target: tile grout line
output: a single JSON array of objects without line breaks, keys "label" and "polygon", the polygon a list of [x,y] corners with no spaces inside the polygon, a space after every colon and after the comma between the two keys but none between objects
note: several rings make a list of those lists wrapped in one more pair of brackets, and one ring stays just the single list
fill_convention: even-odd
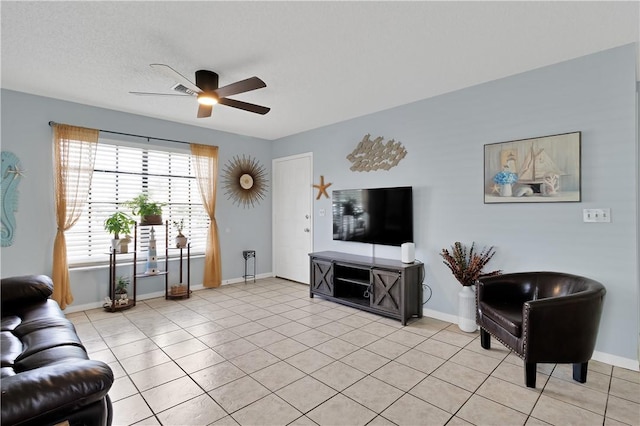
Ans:
[{"label": "tile grout line", "polygon": [[[144,304],[156,314],[160,315],[170,323],[178,327],[178,331],[184,332],[190,336],[187,340],[193,339],[203,344],[205,348],[199,351],[193,352],[174,359],[166,350],[167,347],[180,343],[181,341],[160,346],[153,338],[170,332],[156,334],[152,336],[138,327],[135,319],[131,319],[126,315],[121,315],[132,327],[146,337],[119,345],[113,347],[107,343],[100,330],[95,327],[93,319],[88,314],[84,314],[92,328],[96,332],[100,342],[106,346],[106,349],[109,349],[109,353],[121,367],[126,378],[132,383],[133,387],[137,390],[137,394],[140,395],[156,420],[161,423],[158,417],[159,414],[186,402],[184,401],[173,406],[169,407],[158,413],[154,412],[146,399],[142,396],[142,392],[138,386],[131,377],[131,375],[121,364],[122,360],[127,358],[121,359],[114,354],[113,348],[127,345],[135,341],[136,342],[141,340],[148,339],[156,345],[162,354],[170,360],[167,363],[171,362],[177,365],[185,375],[181,377],[187,377],[197,385],[199,389],[211,399],[226,415],[235,420],[235,418],[231,415],[265,398],[270,395],[272,395],[283,400],[286,404],[302,414],[291,422],[294,422],[302,418],[311,419],[307,417],[308,413],[319,407],[335,396],[340,395],[373,412],[376,416],[369,422],[373,422],[377,417],[381,417],[388,421],[393,423],[393,421],[384,417],[381,413],[385,411],[399,400],[408,394],[432,406],[444,411],[450,416],[446,423],[451,422],[470,399],[475,395],[482,396],[477,393],[480,388],[495,372],[503,363],[513,364],[507,360],[511,352],[507,353],[488,374],[483,371],[472,369],[486,375],[482,381],[454,413],[448,412],[426,400],[411,394],[410,392],[426,379],[429,377],[437,378],[432,374],[442,366],[450,362],[456,365],[461,365],[452,359],[465,349],[470,352],[479,353],[469,348],[477,339],[477,336],[463,346],[454,345],[457,350],[447,358],[441,358],[428,352],[424,352],[416,348],[432,339],[435,341],[449,345],[452,345],[450,342],[440,340],[434,337],[444,331],[451,333],[456,333],[456,331],[450,329],[452,325],[446,325],[428,336],[424,334],[415,332],[409,329],[409,326],[397,327],[395,325],[388,325],[386,317],[374,318],[349,311],[340,309],[343,305],[335,306],[328,306],[324,304],[329,302],[323,300],[308,304],[296,303],[297,306],[290,305],[287,303],[305,300],[298,291],[294,291],[295,296],[289,296],[294,298],[286,301],[277,301],[274,299],[283,298],[291,293],[288,288],[282,285],[278,285],[268,290],[257,292],[252,292],[245,288],[238,288],[236,291],[218,292],[221,296],[229,299],[221,301],[223,302],[234,302],[226,307],[220,304],[221,302],[214,302],[216,296],[210,297],[204,297],[198,296],[202,302],[192,306],[188,303],[180,303],[183,301],[178,301],[181,308],[177,310],[172,310],[166,313],[157,310],[167,306],[166,304],[161,304],[154,306],[148,304]],[[249,353],[260,350],[270,354],[278,359],[277,363],[282,362],[295,369],[301,372],[303,376],[294,381],[275,390],[269,389],[269,393],[261,398],[245,405],[230,413],[223,407],[197,382],[191,377],[192,373],[187,372],[180,362],[180,359],[206,350],[211,350],[215,353],[219,353],[213,348],[241,339],[257,347],[245,353]],[[280,397],[275,393],[280,390],[307,377],[316,380],[312,374],[321,369],[336,362],[340,362],[354,369],[354,367],[344,363],[342,359],[352,354],[361,350],[365,350],[385,359],[387,361],[368,373],[364,372],[356,368],[356,370],[360,371],[366,375],[352,383],[341,391],[339,391],[331,386],[321,381],[319,382],[336,392],[334,395],[320,402],[304,412],[302,412],[286,400]],[[171,316],[166,316],[182,310],[186,310],[191,314],[203,316],[198,310],[193,310],[199,308],[203,309],[210,305],[216,305],[216,309],[224,309],[229,310],[232,314],[218,319],[222,319],[237,315],[243,318],[246,322],[229,327],[223,326],[220,331],[224,330],[233,333],[232,328],[241,326],[247,324],[256,324],[264,329],[253,332],[246,335],[236,335],[237,339],[222,343],[213,347],[199,339],[205,336],[215,333],[218,331],[197,336],[187,329],[201,324],[212,323],[217,324],[216,320],[205,316],[205,321],[198,323],[183,326],[173,320]],[[405,367],[416,369],[411,366],[398,361],[397,359],[412,350],[420,352],[444,361],[428,373],[421,372],[426,376],[406,390],[396,386],[395,384],[389,383],[372,375],[376,372],[391,364],[392,360]],[[369,408],[343,393],[346,390],[367,378],[380,380],[387,385],[392,387],[400,391],[400,395],[387,405],[380,412]],[[348,353],[337,358],[327,354],[316,348],[328,342],[336,340],[341,342],[352,343],[344,338],[344,336],[355,331],[361,331],[376,336],[374,340],[361,346],[360,344],[356,345],[356,349]],[[322,367],[316,369],[309,373],[300,370],[292,364],[288,360],[296,355],[310,350],[311,349],[318,352],[331,359],[329,363]],[[308,327],[308,330],[298,333],[289,336],[278,332],[274,329],[279,326],[267,326],[260,323],[260,320],[277,316],[285,318],[290,322],[280,325],[295,323]],[[291,355],[284,359],[271,353],[265,348],[270,345],[289,339],[296,342],[305,347],[304,351]],[[393,358],[387,358],[387,356],[379,354],[368,347],[372,345],[384,341],[382,340],[408,348],[405,351]],[[254,343],[247,338],[266,331],[272,331],[282,335],[283,339],[263,345],[262,346]],[[526,422],[531,418],[538,419],[532,416],[533,411],[538,404],[544,391],[547,387],[552,377],[559,380],[567,382],[563,377],[556,377],[552,375],[558,367],[556,363],[551,370],[544,385],[535,400],[529,413],[522,413],[526,415]],[[233,306],[251,305],[260,310],[264,310],[269,315],[258,317],[253,319],[243,315],[251,310],[238,313],[233,311]],[[312,331],[325,334],[328,339],[316,344],[315,341],[308,341],[308,343],[298,340],[294,337]],[[425,338],[417,343],[413,343],[407,346],[407,340],[398,340],[388,339],[388,337],[400,331],[413,334],[417,337]],[[336,335],[322,331],[320,328],[330,324],[334,324],[353,328],[353,330]],[[613,380],[613,370],[611,368],[608,379],[608,387],[606,392],[605,407],[604,413],[602,415],[604,423],[608,417],[606,415],[609,405]],[[385,327],[391,327],[394,329],[383,335],[371,333],[365,330],[360,330],[365,326],[373,325],[378,324]],[[358,317],[370,321],[358,327],[351,326],[345,323],[340,320],[352,317]],[[268,364],[268,365],[251,373],[248,373],[242,369],[243,376],[215,388],[216,389],[234,382],[242,378],[247,377],[254,378],[250,375],[275,364]],[[252,304],[257,301],[263,301],[265,300],[272,300],[277,303],[267,306],[261,306]],[[286,306],[290,308],[284,311],[275,312],[268,309],[269,306]],[[299,316],[296,314],[291,314],[288,316],[297,317],[294,319],[282,314],[299,310],[307,315]],[[318,316],[323,319],[315,323],[303,320]],[[346,315],[337,317],[338,313],[332,314],[327,311],[338,310],[343,311]],[[254,298],[264,293],[270,293],[270,297],[257,299]],[[238,368],[231,360],[222,355],[223,362],[228,362]],[[517,411],[516,409],[503,404],[497,401],[492,401],[504,407]],[[151,389],[169,383],[178,379],[173,379],[150,388]],[[572,403],[568,403],[561,400],[557,400],[563,403],[568,404],[583,410],[585,409]],[[634,381],[628,380],[624,377],[619,379],[626,382],[635,383]],[[603,393],[600,389],[587,388],[596,392]],[[444,380],[444,382],[456,387],[460,386]],[[319,310],[312,306],[319,306],[327,308]],[[98,318],[94,321],[99,321],[105,318]],[[327,317],[321,314],[326,311]],[[587,410],[588,411],[598,415],[600,414]],[[205,367],[199,370],[200,371],[209,367]],[[136,394],[125,397],[128,398]],[[145,368],[139,371],[143,371],[147,368]],[[310,343],[314,346],[309,346]],[[236,296],[233,294],[239,294]],[[302,319],[304,322],[300,322]],[[503,380],[499,378],[497,380]],[[327,322],[322,321],[327,320]],[[151,417],[146,418],[150,419]]]}]

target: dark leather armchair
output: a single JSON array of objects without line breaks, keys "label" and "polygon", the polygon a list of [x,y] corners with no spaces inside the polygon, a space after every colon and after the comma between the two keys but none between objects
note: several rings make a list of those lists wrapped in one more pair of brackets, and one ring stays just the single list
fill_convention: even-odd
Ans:
[{"label": "dark leather armchair", "polygon": [[477,284],[477,322],[481,329],[481,344],[484,349],[490,349],[490,336],[494,337],[523,358],[525,365],[525,382],[527,387],[535,388],[536,372],[536,363],[573,363],[573,379],[584,384],[586,380],[588,362],[592,355],[596,341],[604,298],[606,291],[603,285],[596,281],[571,274],[552,272],[524,272],[481,278]]}]

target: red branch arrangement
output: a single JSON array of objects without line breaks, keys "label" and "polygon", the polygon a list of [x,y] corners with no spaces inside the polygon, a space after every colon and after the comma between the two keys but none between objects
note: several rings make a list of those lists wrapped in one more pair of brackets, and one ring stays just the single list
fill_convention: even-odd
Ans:
[{"label": "red branch arrangement", "polygon": [[444,259],[443,263],[450,269],[456,279],[464,286],[471,286],[477,281],[479,277],[500,275],[502,271],[498,270],[487,273],[482,273],[483,269],[492,258],[495,253],[494,247],[484,248],[479,254],[474,251],[475,243],[472,243],[471,247],[468,251],[464,245],[459,242],[455,242],[451,249],[451,253],[446,249],[442,249],[441,255]]}]

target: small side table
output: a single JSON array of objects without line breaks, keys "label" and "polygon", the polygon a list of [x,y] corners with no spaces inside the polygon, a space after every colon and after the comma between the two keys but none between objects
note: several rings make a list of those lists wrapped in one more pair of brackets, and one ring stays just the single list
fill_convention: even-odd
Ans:
[{"label": "small side table", "polygon": [[[244,273],[243,277],[246,285],[247,279],[248,278],[253,278],[253,282],[255,282],[256,274],[256,257],[255,250],[245,250],[241,253],[243,253],[244,263]],[[253,259],[253,275],[247,274],[248,263],[250,259]]]}]

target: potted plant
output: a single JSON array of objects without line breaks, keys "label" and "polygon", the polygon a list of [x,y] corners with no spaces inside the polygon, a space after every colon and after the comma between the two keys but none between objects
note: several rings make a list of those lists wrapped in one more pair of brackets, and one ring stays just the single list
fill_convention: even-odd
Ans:
[{"label": "potted plant", "polygon": [[473,332],[476,330],[475,315],[475,295],[472,287],[481,276],[492,276],[501,274],[501,269],[483,274],[483,269],[492,258],[495,253],[494,247],[484,248],[478,253],[475,249],[475,243],[473,243],[469,249],[459,242],[455,242],[450,251],[443,248],[440,254],[443,258],[443,262],[451,271],[456,279],[463,286],[459,293],[459,327],[462,331]]},{"label": "potted plant", "polygon": [[162,207],[166,204],[152,201],[149,199],[149,195],[144,193],[139,195],[132,200],[126,202],[125,204],[132,209],[132,214],[135,216],[141,216],[140,225],[162,225]]},{"label": "potted plant", "polygon": [[116,300],[120,299],[121,300],[128,299],[127,290],[129,283],[129,278],[124,276],[118,276],[116,279],[116,285],[115,290]]},{"label": "potted plant", "polygon": [[182,218],[181,217],[180,221],[173,221],[174,226],[178,232],[178,234],[175,238],[177,248],[185,248],[187,244],[187,239],[182,233],[182,231],[184,227],[184,219]]},{"label": "potted plant", "polygon": [[[125,253],[129,250],[125,248],[130,240],[127,234],[131,233],[130,227],[135,223],[125,212],[117,211],[104,221],[104,229],[115,237],[112,240],[112,248],[121,253]],[[126,238],[120,241],[120,234],[125,234]],[[126,241],[124,245],[122,243]]]}]

